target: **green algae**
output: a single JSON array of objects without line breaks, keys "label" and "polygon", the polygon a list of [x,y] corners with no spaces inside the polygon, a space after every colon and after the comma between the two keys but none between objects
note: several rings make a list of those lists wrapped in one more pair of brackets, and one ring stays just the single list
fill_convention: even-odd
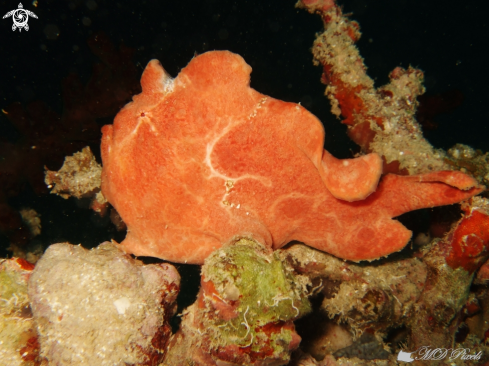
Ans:
[{"label": "green algae", "polygon": [[290,268],[286,267],[277,254],[271,252],[261,245],[250,239],[242,239],[232,245],[222,248],[211,255],[206,261],[202,269],[203,281],[212,281],[220,299],[232,304],[236,308],[237,316],[230,320],[224,320],[211,314],[211,306],[206,307],[208,313],[204,316],[206,329],[214,329],[215,346],[221,346],[233,344],[243,348],[250,347],[252,352],[262,352],[264,345],[273,348],[272,357],[277,357],[288,352],[288,347],[293,338],[293,326],[285,327],[284,324],[302,316],[311,310],[305,288],[292,272]]},{"label": "green algae", "polygon": [[[17,292],[16,290],[18,286],[15,281],[14,274],[5,271],[1,271],[0,274],[0,293],[3,299],[10,299],[15,292]],[[2,303],[0,306],[4,305],[2,301]]]},{"label": "green algae", "polygon": [[27,271],[22,270],[14,259],[0,261],[0,358],[2,365],[17,366],[25,366],[34,365],[34,362],[23,358],[26,355],[30,356],[35,350],[26,348],[28,340],[32,337],[35,337],[34,326],[29,307],[29,301],[27,293]]},{"label": "green algae", "polygon": [[8,315],[13,312],[20,311],[21,304],[28,304],[27,291],[27,286],[20,273],[4,270],[0,270],[0,313],[3,315]]}]

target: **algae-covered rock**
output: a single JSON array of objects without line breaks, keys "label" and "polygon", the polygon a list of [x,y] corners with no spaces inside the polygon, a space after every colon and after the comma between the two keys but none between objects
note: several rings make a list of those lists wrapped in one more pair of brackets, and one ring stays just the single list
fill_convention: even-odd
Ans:
[{"label": "algae-covered rock", "polygon": [[[288,271],[276,253],[269,253],[262,246],[251,240],[243,239],[234,245],[217,251],[207,259],[202,269],[202,280],[205,293],[205,299],[218,309],[225,304],[229,306],[227,315],[224,315],[225,311],[221,310],[220,318],[233,317],[228,323],[224,318],[220,323],[219,331],[224,338],[226,334],[230,337],[242,336],[241,346],[252,343],[251,338],[259,336],[254,328],[277,322],[286,322],[296,318],[310,310],[310,304],[299,281]],[[249,323],[249,328],[241,325]],[[240,328],[237,332],[234,328]]]},{"label": "algae-covered rock", "polygon": [[51,245],[36,265],[28,284],[28,291],[35,320],[38,327],[41,355],[49,365],[95,365],[99,366],[134,365],[156,365],[162,358],[171,330],[168,321],[175,311],[175,301],[179,288],[180,277],[174,267],[166,263],[145,265],[119,250],[113,243],[106,242],[91,250],[65,243]]},{"label": "algae-covered rock", "polygon": [[223,364],[254,365],[283,365],[288,363],[291,351],[299,346],[300,338],[295,331],[293,321],[310,311],[310,304],[307,298],[307,280],[303,277],[294,275],[289,267],[280,260],[279,256],[252,240],[242,239],[232,245],[219,249],[211,254],[206,260],[202,270],[201,288],[197,302],[184,312],[181,329],[173,341],[169,355],[165,361],[165,365],[182,365],[184,361],[207,365]]},{"label": "algae-covered rock", "polygon": [[12,366],[34,366],[38,355],[37,342],[37,337],[29,305],[29,300],[27,294],[27,282],[32,270],[33,266],[24,260],[19,258],[0,260],[0,364]]}]

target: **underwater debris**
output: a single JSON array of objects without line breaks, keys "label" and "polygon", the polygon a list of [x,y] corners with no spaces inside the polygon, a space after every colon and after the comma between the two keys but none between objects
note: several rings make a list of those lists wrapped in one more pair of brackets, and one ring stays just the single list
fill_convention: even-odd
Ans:
[{"label": "underwater debris", "polygon": [[51,245],[37,264],[29,280],[28,291],[32,310],[39,335],[40,355],[48,364],[91,365],[142,365],[155,364],[162,359],[171,331],[168,321],[176,309],[175,301],[179,290],[180,276],[174,267],[166,263],[145,265],[124,253],[113,243],[106,242],[91,250],[65,243]]}]

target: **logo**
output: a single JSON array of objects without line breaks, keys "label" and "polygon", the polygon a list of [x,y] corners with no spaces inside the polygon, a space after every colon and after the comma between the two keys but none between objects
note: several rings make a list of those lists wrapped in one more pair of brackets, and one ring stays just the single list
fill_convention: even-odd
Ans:
[{"label": "logo", "polygon": [[411,358],[412,351],[411,353],[405,352],[401,350],[400,351],[397,357],[398,362],[399,361],[409,362],[413,362],[415,360]]},{"label": "logo", "polygon": [[13,24],[12,29],[14,31],[18,28],[20,33],[23,27],[27,32],[29,29],[28,22],[29,16],[33,17],[37,19],[37,15],[32,12],[28,10],[24,9],[22,3],[19,3],[18,8],[18,9],[13,10],[4,15],[3,18],[4,19],[11,16],[13,20]]},{"label": "logo", "polygon": [[424,346],[413,352],[405,352],[402,350],[399,351],[397,358],[398,361],[408,362],[409,363],[415,360],[441,360],[447,358],[451,361],[456,359],[465,360],[480,360],[482,354],[482,350],[477,353],[471,354],[471,350],[467,348],[450,349],[441,348],[431,349],[433,348]]}]

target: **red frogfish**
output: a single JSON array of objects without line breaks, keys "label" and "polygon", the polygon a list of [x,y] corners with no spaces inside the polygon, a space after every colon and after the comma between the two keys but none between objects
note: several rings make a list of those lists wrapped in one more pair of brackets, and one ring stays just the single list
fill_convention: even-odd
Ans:
[{"label": "red frogfish", "polygon": [[104,126],[101,146],[103,165],[102,192],[127,224],[127,236],[121,244],[124,250],[139,256],[153,256],[174,262],[201,264],[210,253],[241,238],[251,238],[275,250],[292,241],[298,241],[341,258],[355,261],[376,259],[402,249],[410,240],[412,233],[393,217],[417,209],[456,203],[481,192],[483,188],[472,177],[456,171],[442,171],[414,176],[382,175],[382,159],[375,153],[356,158],[341,160],[335,158],[323,148],[325,132],[320,121],[299,104],[284,102],[262,94],[249,87],[251,68],[240,56],[227,51],[212,51],[194,57],[176,78],[171,78],[157,60],[150,61],[141,78],[142,91],[118,113],[113,124]]}]

